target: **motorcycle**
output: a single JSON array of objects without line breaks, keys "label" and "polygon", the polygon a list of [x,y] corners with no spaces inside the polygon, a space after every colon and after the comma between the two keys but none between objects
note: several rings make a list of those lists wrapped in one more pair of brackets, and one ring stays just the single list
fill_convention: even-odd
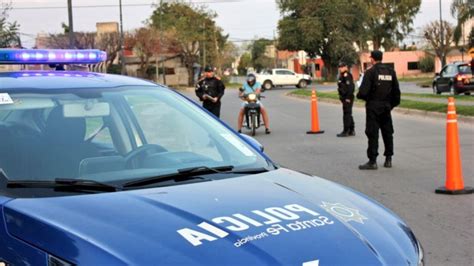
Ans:
[{"label": "motorcycle", "polygon": [[255,93],[251,93],[244,96],[244,100],[248,102],[247,103],[244,109],[245,125],[247,129],[251,130],[251,135],[255,137],[256,131],[256,129],[260,127],[262,125],[261,120],[261,115],[260,106],[259,101],[258,103],[259,98],[264,98],[264,96],[259,96]]}]

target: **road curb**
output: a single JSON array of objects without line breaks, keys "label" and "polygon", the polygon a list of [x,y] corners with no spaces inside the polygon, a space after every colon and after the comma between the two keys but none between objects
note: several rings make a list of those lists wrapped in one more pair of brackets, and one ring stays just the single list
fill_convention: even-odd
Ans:
[{"label": "road curb", "polygon": [[[409,115],[439,119],[446,119],[446,114],[437,112],[433,112],[406,108],[402,108],[397,107],[393,111],[400,114]],[[458,121],[464,123],[474,123],[474,117],[458,115],[457,116]],[[310,100],[310,96],[299,95],[295,95],[289,92],[285,94],[285,96],[302,99],[308,101]],[[335,104],[340,104],[340,101],[335,99],[321,98],[318,97],[318,101],[321,102]],[[360,108],[364,108],[364,103],[354,103],[354,107]]]}]

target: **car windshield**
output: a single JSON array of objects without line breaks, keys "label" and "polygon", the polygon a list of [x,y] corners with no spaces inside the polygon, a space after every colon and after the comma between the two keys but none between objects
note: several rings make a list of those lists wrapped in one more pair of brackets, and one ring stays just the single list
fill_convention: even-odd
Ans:
[{"label": "car windshield", "polygon": [[197,167],[216,167],[229,166],[235,171],[248,169],[269,168],[269,162],[218,121],[207,114],[198,107],[175,92],[155,86],[145,87],[132,86],[109,89],[26,90],[3,92],[11,101],[3,101],[0,105],[0,168],[10,181],[26,180],[43,181],[53,181],[59,178],[85,179],[101,182],[129,182],[152,176],[159,176],[177,172],[181,169]]},{"label": "car windshield", "polygon": [[458,68],[460,73],[465,74],[472,74],[471,69],[472,68],[468,65],[460,65]]}]

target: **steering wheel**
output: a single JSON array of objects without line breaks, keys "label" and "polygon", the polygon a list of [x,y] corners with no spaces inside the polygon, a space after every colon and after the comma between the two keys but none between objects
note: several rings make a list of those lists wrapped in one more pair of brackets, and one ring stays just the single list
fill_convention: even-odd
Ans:
[{"label": "steering wheel", "polygon": [[166,149],[159,145],[155,144],[145,144],[131,151],[127,154],[125,155],[125,159],[127,168],[138,168],[138,159],[140,159],[155,153],[163,152],[167,151]]}]

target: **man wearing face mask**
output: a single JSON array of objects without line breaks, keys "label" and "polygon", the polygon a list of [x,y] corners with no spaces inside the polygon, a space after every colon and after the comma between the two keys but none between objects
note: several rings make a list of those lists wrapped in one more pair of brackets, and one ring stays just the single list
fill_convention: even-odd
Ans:
[{"label": "man wearing face mask", "polygon": [[203,107],[207,110],[212,113],[217,117],[220,118],[221,99],[224,94],[225,86],[221,80],[214,76],[214,72],[212,67],[206,66],[204,70],[204,78],[199,81],[196,86],[195,91],[196,95],[203,103]]}]

